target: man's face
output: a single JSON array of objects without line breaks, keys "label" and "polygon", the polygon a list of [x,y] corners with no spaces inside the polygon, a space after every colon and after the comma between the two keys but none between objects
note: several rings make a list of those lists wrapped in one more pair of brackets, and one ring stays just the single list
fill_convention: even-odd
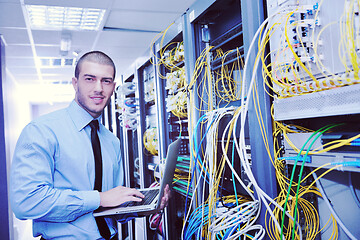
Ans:
[{"label": "man's face", "polygon": [[72,79],[72,83],[76,93],[75,96],[75,101],[83,108],[93,117],[96,118],[101,115],[102,111],[106,107],[110,100],[110,98],[114,91],[115,85],[114,78],[113,80],[114,71],[113,67],[109,65],[105,65],[87,61],[83,61],[80,66],[79,76],[78,78],[74,77]]}]

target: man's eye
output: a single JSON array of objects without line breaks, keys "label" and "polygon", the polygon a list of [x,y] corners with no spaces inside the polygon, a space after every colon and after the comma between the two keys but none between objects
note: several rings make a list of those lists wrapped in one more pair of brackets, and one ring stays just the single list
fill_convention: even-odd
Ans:
[{"label": "man's eye", "polygon": [[105,80],[107,79],[103,80],[103,83],[107,84],[111,84],[113,82],[110,80]]},{"label": "man's eye", "polygon": [[86,81],[92,81],[94,79],[92,78],[85,78]]}]

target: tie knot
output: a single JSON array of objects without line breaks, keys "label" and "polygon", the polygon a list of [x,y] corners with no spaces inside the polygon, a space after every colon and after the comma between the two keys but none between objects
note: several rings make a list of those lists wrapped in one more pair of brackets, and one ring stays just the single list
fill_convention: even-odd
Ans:
[{"label": "tie knot", "polygon": [[92,120],[89,124],[92,130],[98,131],[97,130],[99,129],[99,125],[98,120]]}]

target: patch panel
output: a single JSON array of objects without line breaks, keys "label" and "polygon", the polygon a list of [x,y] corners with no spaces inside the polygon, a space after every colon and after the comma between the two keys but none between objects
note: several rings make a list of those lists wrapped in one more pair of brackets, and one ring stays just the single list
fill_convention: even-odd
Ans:
[{"label": "patch panel", "polygon": [[[273,25],[270,41],[271,59],[271,79],[275,93],[279,98],[283,98],[307,94],[318,91],[328,90],[333,87],[337,87],[355,84],[359,81],[359,69],[357,63],[359,56],[354,53],[358,51],[359,26],[358,15],[358,3],[355,1],[325,1],[308,0],[304,1],[282,1],[281,3],[274,1],[269,1],[268,6],[268,15],[271,16],[277,12],[277,17],[273,18],[270,25]],[[354,77],[349,80],[342,77],[342,73],[352,74]]]}]

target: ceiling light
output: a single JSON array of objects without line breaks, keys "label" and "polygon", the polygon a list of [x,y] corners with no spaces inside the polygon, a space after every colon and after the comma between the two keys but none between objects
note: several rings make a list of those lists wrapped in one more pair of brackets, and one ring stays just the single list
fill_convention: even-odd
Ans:
[{"label": "ceiling light", "polygon": [[66,32],[62,33],[60,44],[60,53],[62,56],[66,56],[70,50],[71,48],[71,34]]},{"label": "ceiling light", "polygon": [[72,67],[75,66],[76,62],[76,58],[38,58],[38,60],[40,63],[40,67],[43,68],[52,68],[70,66]]},{"label": "ceiling light", "polygon": [[52,6],[38,5],[26,5],[26,7],[30,23],[32,29],[43,30],[62,30],[66,29],[71,30],[91,30],[95,31],[99,29],[100,25],[105,13],[105,9],[94,9],[86,8],[66,7]]}]

